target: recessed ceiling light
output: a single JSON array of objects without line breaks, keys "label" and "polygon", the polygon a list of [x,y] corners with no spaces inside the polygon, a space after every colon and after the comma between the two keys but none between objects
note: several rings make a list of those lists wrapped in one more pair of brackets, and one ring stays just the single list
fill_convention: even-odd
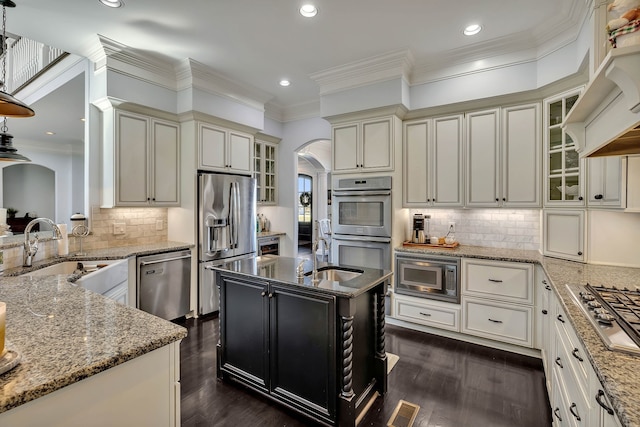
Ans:
[{"label": "recessed ceiling light", "polygon": [[106,6],[113,8],[118,8],[123,6],[124,4],[125,3],[121,0],[99,0],[99,2]]},{"label": "recessed ceiling light", "polygon": [[80,121],[85,122],[86,122],[86,119],[84,118],[80,118]]},{"label": "recessed ceiling light", "polygon": [[46,131],[45,134],[48,135],[55,135],[55,132],[50,131]]},{"label": "recessed ceiling light", "polygon": [[313,17],[317,15],[318,11],[318,10],[314,5],[310,4],[304,4],[299,10],[300,14],[305,17]]},{"label": "recessed ceiling light", "polygon": [[473,24],[468,26],[464,29],[463,34],[469,36],[477,34],[482,30],[482,27],[481,26],[477,24]]},{"label": "recessed ceiling light", "polygon": [[282,79],[279,83],[281,86],[286,87],[290,85],[291,83],[290,81],[286,79]]}]

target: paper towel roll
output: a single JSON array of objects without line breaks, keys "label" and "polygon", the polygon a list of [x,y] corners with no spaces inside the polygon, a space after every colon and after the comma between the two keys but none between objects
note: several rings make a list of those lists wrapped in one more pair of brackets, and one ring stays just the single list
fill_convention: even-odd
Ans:
[{"label": "paper towel roll", "polygon": [[58,228],[59,228],[62,235],[61,239],[57,240],[57,256],[64,256],[68,255],[69,251],[69,244],[67,228],[67,224],[57,224]]}]

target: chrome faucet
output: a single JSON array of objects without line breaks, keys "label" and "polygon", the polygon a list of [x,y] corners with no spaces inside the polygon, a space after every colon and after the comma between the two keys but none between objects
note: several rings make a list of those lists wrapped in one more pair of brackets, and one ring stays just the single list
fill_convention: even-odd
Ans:
[{"label": "chrome faucet", "polygon": [[314,229],[315,235],[315,239],[312,245],[313,271],[312,269],[312,283],[317,283],[320,281],[317,277],[317,255],[316,255],[319,243],[321,240],[323,243],[323,245],[327,246],[327,242],[325,238],[320,235],[319,230],[319,221],[315,219]]},{"label": "chrome faucet", "polygon": [[24,230],[24,235],[25,237],[23,249],[23,266],[28,267],[32,265],[32,261],[38,250],[38,237],[36,233],[33,243],[30,239],[30,234],[31,230],[35,224],[40,222],[48,224],[52,227],[53,233],[53,239],[57,240],[62,238],[62,234],[59,228],[51,219],[45,218],[36,218],[28,223]]}]

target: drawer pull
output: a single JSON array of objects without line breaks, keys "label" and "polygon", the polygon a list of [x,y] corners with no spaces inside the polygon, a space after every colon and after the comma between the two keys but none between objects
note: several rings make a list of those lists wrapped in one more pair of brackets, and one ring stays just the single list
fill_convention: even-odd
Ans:
[{"label": "drawer pull", "polygon": [[557,317],[557,318],[561,323],[565,323],[565,321],[560,313]]},{"label": "drawer pull", "polygon": [[[576,403],[572,403],[570,407],[570,411],[572,415],[576,418],[577,421],[581,421],[581,417],[579,415],[577,411],[577,407]],[[574,407],[576,411],[574,413]]]},{"label": "drawer pull", "polygon": [[496,320],[489,318],[488,320],[494,323],[498,323],[500,324],[504,322],[500,320]]},{"label": "drawer pull", "polygon": [[578,360],[581,362],[583,362],[584,361],[582,357],[578,354],[578,348],[574,348],[573,352],[572,350],[572,355]]},{"label": "drawer pull", "polygon": [[551,287],[548,285],[546,285],[545,288],[546,290],[551,291]]},{"label": "drawer pull", "polygon": [[561,362],[561,358],[559,357],[557,357],[555,361],[556,364],[561,368],[563,368],[563,366]]},{"label": "drawer pull", "polygon": [[419,312],[419,314],[424,316],[429,317],[432,315],[428,313]]},{"label": "drawer pull", "polygon": [[602,397],[603,397],[605,393],[604,394],[603,390],[598,390],[598,392],[596,396],[595,395],[595,399],[600,406],[604,409],[606,410],[609,415],[614,415],[614,412],[612,408],[611,408],[602,401]]},{"label": "drawer pull", "polygon": [[549,312],[545,309],[543,309],[542,312],[542,314],[547,315],[548,313]]},{"label": "drawer pull", "polygon": [[545,284],[546,286],[547,282],[546,280],[542,280],[542,284]]},{"label": "drawer pull", "polygon": [[553,412],[557,419],[561,422],[562,422],[562,419],[558,413],[559,413],[559,408],[556,408]]},{"label": "drawer pull", "polygon": [[502,283],[503,281],[499,279],[493,279],[489,278],[488,281],[496,283]]},{"label": "drawer pull", "polygon": [[261,295],[262,297],[266,296],[266,292],[264,291],[260,293],[262,294]]}]

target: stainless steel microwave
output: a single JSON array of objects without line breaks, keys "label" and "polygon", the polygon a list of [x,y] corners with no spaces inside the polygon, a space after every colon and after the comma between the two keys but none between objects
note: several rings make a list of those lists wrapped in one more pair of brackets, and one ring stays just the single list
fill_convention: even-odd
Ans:
[{"label": "stainless steel microwave", "polygon": [[413,257],[406,255],[396,255],[396,264],[395,293],[456,303],[460,303],[460,258],[432,256],[426,257]]}]

